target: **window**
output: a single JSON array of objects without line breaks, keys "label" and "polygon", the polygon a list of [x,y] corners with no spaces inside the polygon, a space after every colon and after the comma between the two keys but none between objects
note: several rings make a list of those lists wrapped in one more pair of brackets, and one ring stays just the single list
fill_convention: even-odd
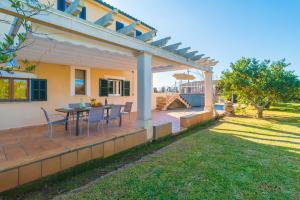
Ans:
[{"label": "window", "polygon": [[135,33],[136,37],[142,35],[142,32],[138,30],[137,29]]},{"label": "window", "polygon": [[114,79],[104,80],[106,79],[100,79],[99,82],[99,96],[130,96],[130,81],[126,81]]},{"label": "window", "polygon": [[86,95],[86,71],[84,70],[79,69],[75,69],[75,95]]},{"label": "window", "polygon": [[12,79],[13,85],[13,89],[12,96],[14,100],[27,100],[28,98],[28,79]]},{"label": "window", "polygon": [[2,78],[1,76],[0,81],[0,100],[3,101],[25,101],[29,100],[29,79],[17,78]]},{"label": "window", "polygon": [[121,96],[122,92],[121,94],[121,85],[122,81],[120,80],[108,80],[108,92],[109,90],[108,95],[111,96]]},{"label": "window", "polygon": [[124,24],[120,22],[116,21],[116,31],[120,30],[120,29],[124,28]]},{"label": "window", "polygon": [[90,68],[85,67],[81,67],[71,66],[70,75],[70,83],[71,87],[70,88],[70,95],[73,96],[79,95],[80,96],[90,96]]},{"label": "window", "polygon": [[7,78],[0,78],[0,100],[5,101],[5,100],[9,100],[10,94],[9,95],[10,91],[9,86],[10,86],[9,79]]}]

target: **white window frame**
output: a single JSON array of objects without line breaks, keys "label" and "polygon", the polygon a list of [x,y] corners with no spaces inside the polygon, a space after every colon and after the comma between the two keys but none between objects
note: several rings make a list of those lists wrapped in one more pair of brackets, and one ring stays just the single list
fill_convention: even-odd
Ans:
[{"label": "white window frame", "polygon": [[[91,84],[90,73],[90,68],[84,67],[71,66],[71,83],[70,92],[71,96],[76,96],[80,97],[80,96],[84,97],[88,96],[89,97],[91,93],[91,87],[90,89]],[[86,91],[86,94],[84,95],[76,95],[75,92],[75,71],[76,69],[83,70],[87,71],[86,72],[85,75],[86,73],[86,89],[85,87]]]},{"label": "white window frame", "polygon": [[[118,79],[108,79],[108,81],[113,81],[113,87],[114,93],[112,94],[109,93],[108,96],[111,97],[117,96],[119,96],[117,97],[122,96],[123,89],[122,80]],[[119,91],[120,93],[118,94],[117,92]]]},{"label": "white window frame", "polygon": [[[112,80],[125,81],[128,80],[124,77],[116,76],[108,76],[104,75],[104,79],[109,80],[107,81]],[[121,93],[119,94],[108,94],[109,97],[120,97],[122,96],[123,88],[122,88],[121,89]],[[122,86],[122,85],[121,83],[121,88]]]}]

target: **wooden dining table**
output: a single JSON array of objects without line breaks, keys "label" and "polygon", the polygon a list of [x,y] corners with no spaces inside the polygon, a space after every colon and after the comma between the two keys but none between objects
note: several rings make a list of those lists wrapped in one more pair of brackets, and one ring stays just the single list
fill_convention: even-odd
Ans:
[{"label": "wooden dining table", "polygon": [[[68,123],[70,115],[70,113],[76,113],[76,136],[79,136],[79,126],[80,114],[84,112],[88,112],[93,108],[91,107],[85,107],[81,108],[77,107],[79,108],[62,108],[54,109],[58,112],[64,113],[66,114],[66,118],[67,122],[65,126],[65,129],[67,132],[68,128]],[[105,105],[104,107],[107,112],[106,111],[107,117],[107,123],[109,122],[108,117],[109,119],[109,111],[112,107],[114,105]],[[120,115],[120,121],[119,126],[123,125],[122,124],[122,115]],[[121,107],[124,107],[126,105],[121,105]]]}]

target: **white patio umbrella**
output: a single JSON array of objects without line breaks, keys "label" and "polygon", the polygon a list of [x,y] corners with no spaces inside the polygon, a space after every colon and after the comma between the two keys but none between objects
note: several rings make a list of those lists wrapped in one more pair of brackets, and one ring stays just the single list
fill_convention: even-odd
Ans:
[{"label": "white patio umbrella", "polygon": [[[180,87],[182,83],[182,81],[188,81],[188,82],[197,78],[193,75],[184,73],[177,73],[172,76],[177,80],[180,81]],[[181,91],[181,86],[179,89],[180,93]]]}]

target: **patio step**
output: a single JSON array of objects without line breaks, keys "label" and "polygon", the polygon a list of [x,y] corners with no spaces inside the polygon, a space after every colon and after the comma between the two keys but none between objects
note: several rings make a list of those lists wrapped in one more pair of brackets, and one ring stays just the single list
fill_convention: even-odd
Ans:
[{"label": "patio step", "polygon": [[178,101],[182,103],[186,108],[191,108],[191,106],[185,99],[180,96],[180,94],[173,94],[166,97],[163,97],[159,99],[157,99],[157,109],[160,110],[168,110],[168,108],[173,102],[177,100]]},{"label": "patio step", "polygon": [[189,100],[184,97],[184,96],[180,94],[181,95],[179,95],[181,99],[187,103],[191,108],[192,106]]},{"label": "patio step", "polygon": [[204,107],[204,101],[205,95],[203,94],[180,94],[180,95],[184,100],[185,98],[185,101],[193,107]]},{"label": "patio step", "polygon": [[163,109],[167,103],[167,99],[164,97],[157,97],[156,102],[156,109],[159,110],[163,110]]}]

